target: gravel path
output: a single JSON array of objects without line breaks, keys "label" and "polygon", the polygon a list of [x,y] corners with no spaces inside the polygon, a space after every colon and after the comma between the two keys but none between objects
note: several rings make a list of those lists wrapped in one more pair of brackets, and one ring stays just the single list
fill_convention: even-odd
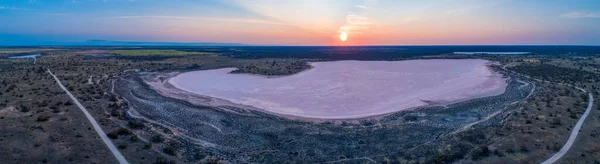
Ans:
[{"label": "gravel path", "polygon": [[82,111],[93,126],[95,130],[109,149],[113,154],[118,161],[122,164],[126,164],[128,163],[124,157],[118,150],[102,129],[97,122],[79,101],[74,97],[60,81],[49,69],[47,71],[54,79],[60,87],[61,89],[65,91],[68,95],[81,110]]}]

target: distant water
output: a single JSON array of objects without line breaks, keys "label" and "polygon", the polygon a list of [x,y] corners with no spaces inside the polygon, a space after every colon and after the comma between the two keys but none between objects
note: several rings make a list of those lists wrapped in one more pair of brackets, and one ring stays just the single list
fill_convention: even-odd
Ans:
[{"label": "distant water", "polygon": [[33,54],[29,55],[15,56],[7,57],[10,59],[21,59],[32,58],[34,59],[42,55],[40,54]]},{"label": "distant water", "polygon": [[498,55],[517,55],[528,54],[531,52],[453,52],[454,54],[469,55],[483,54]]}]

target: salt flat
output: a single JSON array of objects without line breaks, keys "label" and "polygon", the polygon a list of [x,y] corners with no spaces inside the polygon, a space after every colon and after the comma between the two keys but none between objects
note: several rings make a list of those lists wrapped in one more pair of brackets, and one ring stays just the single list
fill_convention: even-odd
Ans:
[{"label": "salt flat", "polygon": [[233,103],[251,106],[278,114],[308,118],[325,119],[349,119],[375,116],[428,105],[432,103],[447,103],[488,96],[497,95],[503,93],[507,85],[501,75],[493,72],[487,67],[490,61],[477,59],[453,60],[434,60],[378,61],[343,61],[310,63],[314,68],[294,75],[272,78],[262,76],[246,74],[229,74],[234,68],[198,71],[183,73],[169,79],[170,84],[179,89],[201,95],[227,100]]}]

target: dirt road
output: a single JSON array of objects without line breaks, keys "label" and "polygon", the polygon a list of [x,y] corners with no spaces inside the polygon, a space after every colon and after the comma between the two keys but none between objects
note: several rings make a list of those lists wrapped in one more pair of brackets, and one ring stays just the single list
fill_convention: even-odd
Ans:
[{"label": "dirt road", "polygon": [[96,131],[101,138],[102,140],[113,154],[118,161],[122,164],[128,164],[128,163],[124,157],[118,150],[102,129],[97,122],[79,101],[74,97],[60,81],[49,69],[47,71],[54,79],[60,87],[63,91],[64,90],[73,101],[81,110],[82,111],[93,126],[95,131]]}]

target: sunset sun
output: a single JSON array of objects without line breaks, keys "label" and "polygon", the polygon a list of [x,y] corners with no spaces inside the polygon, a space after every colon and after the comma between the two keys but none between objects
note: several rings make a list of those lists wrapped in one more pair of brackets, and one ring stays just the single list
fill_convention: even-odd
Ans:
[{"label": "sunset sun", "polygon": [[347,33],[348,32],[341,32],[339,36],[339,39],[342,41],[346,41],[348,36]]}]

